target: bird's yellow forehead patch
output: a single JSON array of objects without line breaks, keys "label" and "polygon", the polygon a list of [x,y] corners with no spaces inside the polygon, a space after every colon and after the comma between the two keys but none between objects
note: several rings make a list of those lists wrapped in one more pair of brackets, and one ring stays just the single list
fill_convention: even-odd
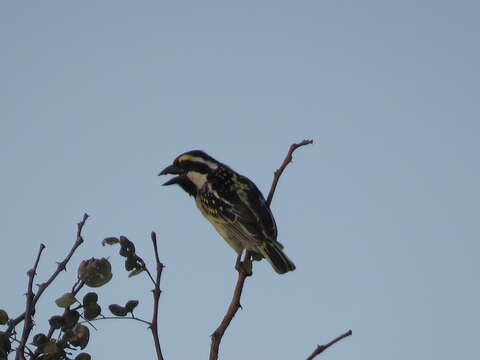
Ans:
[{"label": "bird's yellow forehead patch", "polygon": [[211,169],[215,169],[219,166],[217,164],[202,157],[189,154],[183,154],[178,157],[175,161],[179,163],[187,161],[205,164],[206,165],[210,167]]},{"label": "bird's yellow forehead patch", "polygon": [[189,154],[185,154],[178,157],[177,161],[181,162],[184,161],[197,161],[202,160],[198,157],[196,157]]}]

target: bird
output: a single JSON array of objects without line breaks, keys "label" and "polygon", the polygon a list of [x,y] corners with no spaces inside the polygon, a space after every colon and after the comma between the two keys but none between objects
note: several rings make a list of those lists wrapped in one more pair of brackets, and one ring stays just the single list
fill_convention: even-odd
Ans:
[{"label": "bird", "polygon": [[237,253],[236,267],[238,268],[243,251],[248,250],[252,251],[254,260],[266,259],[279,275],[296,269],[295,264],[283,253],[283,245],[277,241],[277,225],[268,204],[260,191],[252,181],[236,172],[228,166],[216,160],[202,150],[193,150],[178,155],[171,164],[161,171],[158,175],[176,175],[162,185],[170,185],[177,184],[188,194],[194,198],[197,207],[201,213],[213,226],[216,230]]}]

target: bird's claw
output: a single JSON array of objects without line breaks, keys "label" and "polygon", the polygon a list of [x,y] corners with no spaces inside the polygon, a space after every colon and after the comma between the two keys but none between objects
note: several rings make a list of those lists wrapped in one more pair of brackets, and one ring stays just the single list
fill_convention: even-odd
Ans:
[{"label": "bird's claw", "polygon": [[235,268],[237,271],[247,277],[252,275],[252,266],[251,262],[244,262],[246,261],[242,262],[236,263]]}]

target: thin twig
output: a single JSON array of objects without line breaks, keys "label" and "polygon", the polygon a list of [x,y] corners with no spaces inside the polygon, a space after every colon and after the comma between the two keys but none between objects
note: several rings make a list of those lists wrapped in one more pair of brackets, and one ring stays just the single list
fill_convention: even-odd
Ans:
[{"label": "thin twig", "polygon": [[[81,234],[83,227],[85,223],[88,218],[88,214],[84,214],[82,219],[77,225],[77,232],[76,241],[67,255],[60,263],[57,263],[57,268],[47,281],[39,285],[38,286],[38,290],[31,302],[31,306],[34,311],[36,304],[44,292],[47,288],[56,278],[60,273],[62,271],[66,269],[66,266],[76,250],[84,241]],[[9,324],[6,332],[11,333],[18,324],[26,318],[26,311],[16,318],[9,321]]]},{"label": "thin twig", "polygon": [[161,293],[160,284],[161,276],[164,266],[160,261],[157,244],[156,233],[152,231],[151,237],[154,249],[155,258],[156,262],[156,276],[155,287],[153,291],[154,304],[153,305],[153,314],[150,328],[151,330],[155,345],[156,352],[158,360],[163,360],[163,359],[158,332],[158,317],[159,301]]},{"label": "thin twig", "polygon": [[300,147],[303,146],[314,143],[313,142],[313,140],[304,140],[299,143],[295,143],[290,146],[288,153],[279,169],[275,170],[274,177],[272,185],[266,201],[268,205],[269,206],[270,206],[276,187],[278,183],[279,179],[287,165],[293,160],[292,155],[295,150]]},{"label": "thin twig", "polygon": [[92,325],[91,323],[102,320],[133,320],[138,321],[142,323],[149,325],[147,326],[151,326],[150,322],[134,316],[128,316],[130,317],[124,316],[126,317],[112,316],[101,316],[103,317],[98,317],[94,319],[90,320],[86,320],[81,322],[82,323],[90,323],[88,324]]},{"label": "thin twig", "polygon": [[22,334],[19,345],[16,351],[16,360],[25,360],[25,346],[27,342],[28,338],[33,327],[33,315],[35,312],[35,305],[33,302],[34,298],[33,287],[33,281],[36,274],[37,269],[41,255],[45,247],[45,246],[42,242],[40,245],[38,253],[34,264],[32,269],[27,272],[29,278],[26,296],[26,301],[25,320]]},{"label": "thin twig", "polygon": [[73,286],[71,292],[73,295],[74,296],[80,291],[85,284],[85,281],[80,279],[78,279],[76,283]]},{"label": "thin twig", "polygon": [[[241,308],[240,300],[242,293],[245,281],[248,276],[247,272],[243,271],[238,271],[238,277],[231,301],[226,313],[223,319],[218,327],[211,336],[211,344],[209,360],[218,360],[218,353],[221,341],[224,334],[229,325],[239,308]],[[246,254],[244,262],[247,261],[251,264],[251,258],[250,254]]]},{"label": "thin twig", "polygon": [[147,267],[146,268],[146,265],[144,269],[150,279],[155,286],[155,281],[153,277]]},{"label": "thin twig", "polygon": [[305,360],[311,360],[315,358],[318,355],[334,344],[347,337],[352,335],[352,330],[348,330],[348,331],[337,337],[328,343],[324,345],[317,345],[316,349],[312,352],[312,354]]},{"label": "thin twig", "polygon": [[[239,270],[237,280],[231,301],[229,305],[226,313],[220,324],[211,336],[211,343],[209,360],[217,360],[220,345],[223,335],[230,324],[236,313],[241,306],[240,301],[246,278],[252,274]],[[268,206],[270,205],[279,179],[287,165],[292,161],[292,153],[299,147],[313,143],[313,140],[304,140],[297,144],[292,144],[280,168],[275,171],[273,181],[266,201]],[[246,251],[243,263],[243,268],[252,269],[251,251]]]}]

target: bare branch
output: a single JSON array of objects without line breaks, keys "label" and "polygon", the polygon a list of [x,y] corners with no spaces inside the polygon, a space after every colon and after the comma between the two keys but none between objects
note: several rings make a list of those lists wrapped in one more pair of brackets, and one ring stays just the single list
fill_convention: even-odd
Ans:
[{"label": "bare branch", "polygon": [[[236,313],[241,306],[240,301],[245,281],[247,277],[251,275],[251,272],[243,271],[239,270],[236,284],[230,304],[225,315],[220,324],[211,336],[211,344],[209,360],[218,360],[218,353],[221,341],[224,334]],[[313,143],[313,140],[304,140],[301,142],[292,144],[280,168],[275,171],[274,177],[268,197],[266,201],[268,206],[270,206],[278,181],[287,165],[292,161],[292,153],[299,147]],[[252,269],[252,251],[247,250],[242,265],[242,269]]]},{"label": "bare branch", "polygon": [[[47,288],[56,278],[60,273],[62,271],[66,269],[66,266],[76,250],[84,241],[81,234],[83,227],[85,223],[88,218],[88,214],[85,213],[81,221],[77,225],[77,232],[76,241],[67,255],[64,260],[57,264],[57,268],[47,281],[39,285],[37,293],[34,296],[31,302],[32,311],[34,311],[36,304],[44,292]],[[9,324],[7,329],[7,333],[11,333],[16,326],[27,317],[25,312],[16,318],[9,321]]]},{"label": "bare branch", "polygon": [[[45,290],[56,278],[60,273],[62,271],[66,270],[66,266],[69,261],[78,247],[82,244],[84,240],[81,233],[86,221],[89,216],[85,213],[82,220],[77,225],[77,233],[76,240],[73,246],[67,255],[64,260],[57,264],[57,268],[47,281],[39,285],[39,290],[35,296],[34,303],[36,303],[42,294]],[[77,292],[82,285],[84,284],[80,284],[79,289],[78,287]]]},{"label": "bare branch", "polygon": [[[218,353],[221,341],[224,334],[229,325],[239,308],[241,307],[240,300],[246,278],[249,276],[247,272],[243,271],[238,271],[238,277],[237,281],[230,304],[226,313],[223,319],[218,327],[211,336],[211,344],[209,360],[218,360]],[[244,263],[247,262],[251,265],[251,257],[250,252],[246,252],[245,257]]]},{"label": "bare branch", "polygon": [[[156,262],[156,276],[155,287],[153,291],[154,304],[153,307],[153,314],[150,328],[153,336],[154,342],[158,360],[163,360],[158,332],[158,317],[159,301],[161,293],[160,284],[161,276],[164,266],[160,261],[157,244],[156,233],[152,231],[151,237],[154,249],[155,258]],[[151,277],[150,273],[148,273],[150,276]]]},{"label": "bare branch", "polygon": [[37,269],[42,252],[45,248],[45,244],[40,244],[39,250],[34,264],[33,268],[27,272],[29,278],[26,296],[26,309],[24,313],[25,320],[21,339],[16,351],[16,360],[25,360],[25,346],[27,342],[28,338],[33,327],[33,321],[32,317],[35,311],[35,306],[33,302],[34,298],[33,289],[33,281],[36,274]]},{"label": "bare branch", "polygon": [[347,337],[352,335],[352,330],[348,330],[348,331],[341,335],[337,337],[328,343],[324,345],[318,345],[314,351],[312,353],[306,360],[311,360],[315,358],[318,355],[334,344]]}]

